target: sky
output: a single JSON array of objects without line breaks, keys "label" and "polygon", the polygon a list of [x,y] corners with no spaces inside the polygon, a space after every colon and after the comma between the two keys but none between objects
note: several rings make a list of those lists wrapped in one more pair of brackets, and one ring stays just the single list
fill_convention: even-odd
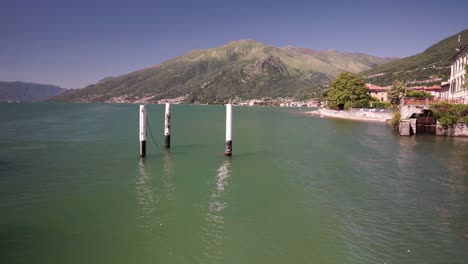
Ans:
[{"label": "sky", "polygon": [[233,0],[229,1],[201,0],[184,1],[180,0],[125,1],[113,0],[0,0],[0,81],[23,81],[53,84],[68,88],[81,88],[109,76],[117,76],[157,64],[195,49],[200,49],[216,47],[238,39],[252,39],[277,47],[289,45],[320,50],[332,49],[349,52],[360,52],[382,57],[404,57],[422,52],[432,44],[468,28],[468,1],[435,1],[431,0],[423,1],[400,0],[386,1],[370,0],[336,1]]}]

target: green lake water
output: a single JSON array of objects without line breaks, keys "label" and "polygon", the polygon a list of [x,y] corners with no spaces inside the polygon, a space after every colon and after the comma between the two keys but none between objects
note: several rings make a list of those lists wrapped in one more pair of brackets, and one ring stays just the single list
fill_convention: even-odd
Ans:
[{"label": "green lake water", "polygon": [[3,103],[0,107],[0,263],[306,263],[468,263],[468,139],[423,136],[413,137],[400,137],[384,124],[325,119],[302,114],[305,109],[248,107],[234,107],[232,158],[224,158],[225,110],[223,106],[199,106],[173,105],[172,146],[170,151],[159,148],[163,141],[163,105],[148,105],[148,117],[151,131],[157,142],[148,133],[147,158],[138,158],[138,105],[38,103],[25,104]]}]

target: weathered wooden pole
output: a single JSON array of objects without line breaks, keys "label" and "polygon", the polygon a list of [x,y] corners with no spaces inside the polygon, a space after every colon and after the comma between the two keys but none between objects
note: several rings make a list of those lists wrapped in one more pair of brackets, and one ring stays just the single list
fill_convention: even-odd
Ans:
[{"label": "weathered wooden pole", "polygon": [[165,106],[165,130],[164,128],[165,142],[164,147],[166,148],[170,148],[170,140],[171,122],[171,107],[170,103],[166,103]]},{"label": "weathered wooden pole", "polygon": [[139,153],[140,157],[144,157],[146,154],[146,109],[146,105],[140,105],[140,110],[139,129],[139,142],[140,140],[139,149]]},{"label": "weathered wooden pole", "polygon": [[231,156],[232,154],[232,105],[230,104],[226,104],[226,138],[225,155],[227,156]]}]

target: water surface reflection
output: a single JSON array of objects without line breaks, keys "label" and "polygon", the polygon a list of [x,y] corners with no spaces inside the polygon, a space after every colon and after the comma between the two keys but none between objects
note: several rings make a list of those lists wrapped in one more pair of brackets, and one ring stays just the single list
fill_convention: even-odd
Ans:
[{"label": "water surface reflection", "polygon": [[231,159],[227,157],[218,169],[214,185],[211,189],[211,193],[208,205],[208,209],[203,228],[203,237],[205,248],[204,255],[214,262],[219,261],[223,255],[223,247],[225,236],[225,217],[223,213],[229,205],[225,199],[225,193],[228,191],[229,179],[231,175]]},{"label": "water surface reflection", "polygon": [[145,159],[140,159],[138,166],[138,172],[136,178],[136,199],[139,210],[139,224],[141,228],[147,229],[151,229],[153,225],[154,221],[153,217],[155,208],[160,201],[160,197],[157,193],[153,191],[152,186],[152,175],[151,171],[145,163]]},{"label": "water surface reflection", "polygon": [[165,150],[164,153],[163,161],[164,161],[163,167],[162,186],[163,191],[166,196],[167,200],[174,200],[175,185],[173,177],[173,162],[171,154],[169,150]]}]

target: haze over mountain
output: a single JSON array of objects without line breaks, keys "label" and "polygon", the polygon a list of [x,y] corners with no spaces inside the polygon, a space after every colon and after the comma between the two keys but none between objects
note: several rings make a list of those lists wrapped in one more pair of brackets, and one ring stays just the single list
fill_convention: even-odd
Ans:
[{"label": "haze over mountain", "polygon": [[178,98],[182,101],[189,103],[198,102],[203,103],[224,102],[230,99],[240,98],[241,99],[289,97],[304,99],[319,97],[322,90],[326,88],[331,80],[344,70],[356,73],[367,70],[392,60],[392,58],[382,58],[360,53],[349,53],[330,50],[324,51],[319,51],[289,46],[282,48],[273,47],[251,40],[238,40],[217,48],[192,51],[186,54],[158,65],[117,77],[108,77],[97,83],[76,91],[64,93],[53,99],[63,101],[116,102],[156,102],[162,99]]},{"label": "haze over mountain", "polygon": [[[379,66],[362,73],[363,76],[366,76],[365,81],[384,86],[390,85],[396,80],[407,81],[410,86],[414,86],[424,84],[439,84],[443,81],[447,81],[450,75],[450,63],[449,59],[457,52],[456,49],[463,45],[468,44],[468,29],[446,38],[431,46],[424,51],[416,55],[393,61]],[[461,43],[457,42],[460,35]]]},{"label": "haze over mountain", "polygon": [[66,91],[66,89],[53,85],[33,83],[19,82],[20,81],[12,82],[6,82],[0,81],[0,101],[20,101],[24,102],[39,101],[45,100],[58,95]]}]

